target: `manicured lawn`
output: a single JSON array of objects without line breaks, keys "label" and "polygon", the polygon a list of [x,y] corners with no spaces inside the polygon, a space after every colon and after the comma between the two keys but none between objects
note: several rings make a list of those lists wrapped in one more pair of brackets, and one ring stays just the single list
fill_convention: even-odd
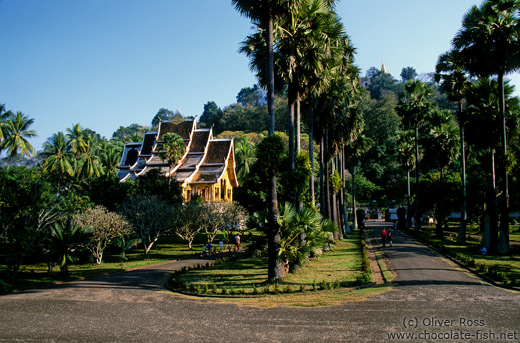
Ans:
[{"label": "manicured lawn", "polygon": [[341,241],[335,246],[333,251],[329,251],[318,258],[311,259],[302,270],[290,274],[274,285],[266,284],[267,276],[267,260],[262,257],[250,257],[205,268],[192,270],[176,276],[176,283],[183,285],[189,284],[191,289],[197,288],[201,290],[207,289],[211,292],[219,294],[229,291],[239,294],[253,294],[256,287],[258,293],[266,293],[266,287],[270,287],[271,293],[276,286],[280,292],[295,292],[301,289],[308,291],[320,286],[339,283],[342,287],[355,285],[362,274],[361,269],[361,248],[358,234],[357,233]]}]

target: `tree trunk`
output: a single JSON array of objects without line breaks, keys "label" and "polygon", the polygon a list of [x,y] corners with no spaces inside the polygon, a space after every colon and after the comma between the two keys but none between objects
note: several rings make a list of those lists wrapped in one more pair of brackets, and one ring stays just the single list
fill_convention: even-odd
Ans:
[{"label": "tree trunk", "polygon": [[[270,177],[270,183],[268,195],[269,202],[268,207],[268,280],[272,281],[283,277],[284,272],[282,263],[278,258],[278,252],[280,248],[281,242],[277,220],[278,214],[278,205],[276,187],[276,175],[272,174]],[[269,137],[275,134],[275,117],[274,94],[274,65],[273,42],[273,17],[270,13],[268,21],[267,30],[268,42],[267,46],[268,54],[267,62],[268,78],[268,92],[267,96],[268,100],[269,124]]]},{"label": "tree trunk", "polygon": [[301,121],[300,100],[300,95],[298,91],[296,94],[296,113],[295,124],[295,141],[296,155],[298,155],[301,151]]},{"label": "tree trunk", "polygon": [[357,227],[357,215],[356,206],[357,208],[356,201],[356,196],[355,177],[355,173],[356,163],[353,163],[352,166],[352,189],[353,207],[352,205],[353,211],[352,210],[353,220],[353,224],[352,224],[354,231]]},{"label": "tree trunk", "polygon": [[311,104],[309,107],[309,156],[311,168],[311,173],[309,183],[309,189],[310,193],[311,203],[313,206],[315,203],[315,199],[314,176],[314,162],[313,139],[313,134],[314,130],[313,123],[314,110],[313,105],[311,100]]},{"label": "tree trunk", "polygon": [[508,176],[507,167],[508,163],[507,154],[507,139],[505,111],[505,105],[504,82],[503,73],[499,73],[498,77],[499,89],[500,94],[499,99],[500,112],[502,131],[502,150],[501,160],[502,188],[503,195],[500,201],[500,210],[501,214],[500,219],[500,234],[497,252],[501,254],[508,254],[510,249],[509,238],[509,204],[508,181]]},{"label": "tree trunk", "polygon": [[417,230],[421,230],[421,214],[419,206],[419,195],[420,181],[419,158],[419,142],[418,131],[418,127],[416,124],[415,129],[415,146],[416,168],[416,184],[415,211],[415,227]]},{"label": "tree trunk", "polygon": [[[332,220],[336,225],[339,231],[341,228],[338,218],[337,213],[337,198],[336,194],[333,189],[332,190],[329,184],[329,189],[331,189],[330,194],[331,212]],[[334,171],[336,170],[336,158],[334,157],[331,161],[330,166],[331,164],[331,168],[330,175],[334,175]],[[334,235],[334,239],[340,239],[340,234],[338,230]]]},{"label": "tree trunk", "polygon": [[489,219],[489,250],[494,253],[497,252],[498,242],[498,206],[496,194],[495,171],[494,150],[492,149],[490,153],[490,157],[491,171],[487,192],[486,209],[488,213]]},{"label": "tree trunk", "polygon": [[325,129],[325,139],[324,146],[325,150],[324,155],[325,159],[324,166],[325,167],[324,174],[325,201],[326,209],[326,218],[333,220],[332,213],[331,201],[330,176],[330,170],[329,153],[328,149],[329,145],[328,136],[328,129]]},{"label": "tree trunk", "polygon": [[[461,187],[462,195],[461,208],[460,225],[457,240],[458,244],[464,244],[466,241],[467,210],[467,200],[466,177],[466,168],[465,153],[464,130],[464,126],[462,122],[459,123],[460,128],[461,158],[461,177],[462,183]],[[459,119],[462,112],[462,102],[458,102]]]},{"label": "tree trunk", "polygon": [[324,150],[325,140],[324,135],[322,130],[320,137],[320,175],[320,213],[324,216],[322,217],[326,217],[325,190],[325,185],[324,187],[325,179],[324,175],[325,173],[325,163]]},{"label": "tree trunk", "polygon": [[406,210],[407,216],[407,221],[406,219],[407,224],[407,228],[410,228],[411,226],[411,206],[410,202],[411,196],[410,174],[410,169],[407,169],[407,212]]},{"label": "tree trunk", "polygon": [[[439,239],[443,237],[443,227],[442,227],[444,219],[443,199],[438,198],[440,199],[437,199],[437,212],[436,217],[437,221],[436,226],[436,235]],[[441,198],[444,194],[443,189],[443,168],[441,168],[440,173],[440,182],[439,182],[440,190]]]}]

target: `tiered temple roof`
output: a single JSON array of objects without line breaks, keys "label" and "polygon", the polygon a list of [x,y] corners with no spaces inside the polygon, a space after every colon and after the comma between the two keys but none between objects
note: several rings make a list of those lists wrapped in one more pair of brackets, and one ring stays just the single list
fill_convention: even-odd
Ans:
[{"label": "tiered temple roof", "polygon": [[[212,129],[197,129],[195,119],[187,119],[176,117],[173,121],[159,123],[158,132],[150,132],[145,134],[142,142],[127,143],[124,148],[119,166],[118,178],[124,182],[130,178],[135,179],[154,168],[159,168],[165,177],[172,177],[185,188],[191,189],[193,185],[226,185],[228,181],[230,187],[238,187],[235,169],[234,147],[232,139],[213,139]],[[167,133],[175,133],[182,137],[185,143],[186,149],[179,163],[171,168],[166,161],[162,160],[159,156],[162,148],[162,137]]]}]

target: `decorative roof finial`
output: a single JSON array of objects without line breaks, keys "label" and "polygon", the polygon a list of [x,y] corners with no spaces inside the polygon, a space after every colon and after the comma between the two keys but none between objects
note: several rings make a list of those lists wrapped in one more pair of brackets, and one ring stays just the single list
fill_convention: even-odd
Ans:
[{"label": "decorative roof finial", "polygon": [[386,68],[384,64],[384,60],[383,58],[382,63],[381,72],[383,73],[387,73],[387,72]]}]

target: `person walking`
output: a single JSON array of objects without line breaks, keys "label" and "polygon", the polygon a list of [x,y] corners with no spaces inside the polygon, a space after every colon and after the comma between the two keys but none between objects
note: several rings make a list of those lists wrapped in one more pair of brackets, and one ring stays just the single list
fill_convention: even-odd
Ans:
[{"label": "person walking", "polygon": [[387,230],[385,229],[387,228],[383,228],[381,235],[382,245],[382,247],[385,247],[386,246],[386,242],[388,234]]},{"label": "person walking", "polygon": [[240,237],[238,232],[237,235],[235,237],[235,250],[238,251],[240,250]]},{"label": "person walking", "polygon": [[389,243],[390,247],[392,247],[392,229],[390,228],[388,228],[387,237],[387,239]]}]

